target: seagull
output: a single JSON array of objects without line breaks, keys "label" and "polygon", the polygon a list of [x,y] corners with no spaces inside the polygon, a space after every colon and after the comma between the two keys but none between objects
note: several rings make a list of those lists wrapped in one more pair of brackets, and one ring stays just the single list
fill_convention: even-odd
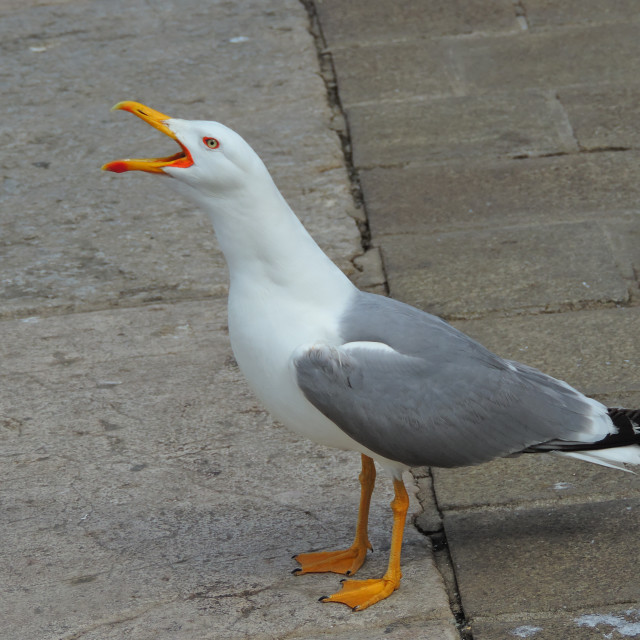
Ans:
[{"label": "seagull", "polygon": [[[293,573],[334,572],[348,576],[337,593],[319,598],[323,602],[338,602],[360,611],[391,595],[401,584],[400,552],[409,500],[401,474],[413,466],[454,467],[479,464],[499,457],[548,452],[625,470],[625,463],[640,464],[640,410],[610,408],[530,366],[501,358],[439,318],[395,300],[360,291],[320,249],[287,204],[258,155],[237,133],[217,122],[176,119],[136,102],[125,100],[112,109],[130,112],[174,140],[181,150],[169,157],[119,160],[103,165],[104,170],[120,173],[136,170],[159,175],[202,209],[210,219],[229,268],[228,324],[233,353],[251,388],[274,418],[296,433],[327,446],[361,453],[360,500],[354,542],[347,550],[302,553],[294,557],[300,565]],[[350,579],[363,564],[370,545],[367,531],[370,502],[376,476],[375,460],[392,479],[394,489],[392,533],[388,567],[382,578],[362,580]]]}]

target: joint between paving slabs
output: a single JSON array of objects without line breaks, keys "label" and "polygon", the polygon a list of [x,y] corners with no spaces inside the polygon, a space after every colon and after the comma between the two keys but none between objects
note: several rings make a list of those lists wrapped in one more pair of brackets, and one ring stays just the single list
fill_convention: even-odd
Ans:
[{"label": "joint between paving slabs", "polygon": [[[327,48],[326,43],[313,1],[309,0],[300,0],[308,13],[310,25],[309,30],[314,38],[320,70],[320,74],[325,84],[328,102],[333,114],[331,127],[339,137],[351,187],[351,192],[356,210],[361,211],[361,216],[355,220],[360,236],[362,253],[351,258],[354,269],[358,272],[362,272],[362,268],[358,263],[358,259],[364,254],[373,249],[371,232],[358,173],[353,163],[352,142],[347,118],[341,103],[333,59],[331,53]],[[382,291],[376,291],[385,295],[389,294],[388,281],[386,271],[382,262]]]},{"label": "joint between paving slabs", "polygon": [[[460,595],[453,562],[450,552],[447,538],[443,523],[443,516],[432,481],[430,470],[427,470],[427,476],[417,469],[411,471],[416,483],[421,478],[428,478],[428,485],[430,489],[430,498],[436,508],[440,522],[440,527],[436,530],[426,530],[419,525],[415,515],[412,519],[412,523],[419,533],[429,538],[436,567],[443,580],[449,600],[450,608],[456,621],[456,626],[461,640],[473,640],[470,623],[465,614]],[[421,508],[425,509],[423,501],[418,498]]]}]

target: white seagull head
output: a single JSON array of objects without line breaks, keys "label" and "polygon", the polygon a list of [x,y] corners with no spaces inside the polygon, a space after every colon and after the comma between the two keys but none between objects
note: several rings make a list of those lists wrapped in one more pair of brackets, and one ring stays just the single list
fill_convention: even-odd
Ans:
[{"label": "white seagull head", "polygon": [[213,121],[193,121],[172,118],[137,102],[125,101],[115,105],[112,110],[123,110],[132,113],[177,142],[182,150],[171,156],[159,158],[117,160],[103,165],[104,170],[120,173],[134,170],[170,176],[187,187],[179,189],[192,196],[224,197],[229,196],[246,185],[268,175],[266,168],[258,156],[242,137],[224,125]]}]

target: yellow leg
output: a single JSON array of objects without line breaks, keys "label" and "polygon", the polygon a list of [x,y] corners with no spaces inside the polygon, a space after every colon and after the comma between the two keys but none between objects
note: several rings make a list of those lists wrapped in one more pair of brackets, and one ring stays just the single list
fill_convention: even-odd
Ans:
[{"label": "yellow leg", "polygon": [[355,610],[362,610],[389,596],[399,585],[401,577],[400,560],[403,535],[409,500],[403,481],[399,479],[394,479],[394,485],[395,497],[391,504],[394,519],[392,532],[390,556],[387,571],[381,579],[363,580],[343,580],[341,589],[338,593],[319,599],[323,602],[339,602],[351,607]]},{"label": "yellow leg", "polygon": [[319,572],[331,572],[352,575],[361,567],[365,560],[367,549],[373,549],[368,539],[368,520],[371,497],[375,482],[376,472],[374,462],[370,457],[362,455],[362,470],[359,476],[361,487],[361,494],[355,538],[351,547],[345,550],[316,552],[300,554],[293,557],[302,565],[292,573],[296,575]]}]

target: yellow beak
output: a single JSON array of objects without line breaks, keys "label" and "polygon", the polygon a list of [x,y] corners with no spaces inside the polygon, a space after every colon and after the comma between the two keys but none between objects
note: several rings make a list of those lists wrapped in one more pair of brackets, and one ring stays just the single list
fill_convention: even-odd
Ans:
[{"label": "yellow beak", "polygon": [[142,159],[126,159],[109,162],[102,167],[103,170],[119,173],[134,170],[162,174],[165,167],[172,167],[185,168],[193,165],[193,160],[187,148],[178,140],[176,136],[166,124],[170,117],[142,104],[132,101],[124,101],[115,105],[111,110],[123,110],[132,113],[177,142],[183,150],[169,157]]}]

